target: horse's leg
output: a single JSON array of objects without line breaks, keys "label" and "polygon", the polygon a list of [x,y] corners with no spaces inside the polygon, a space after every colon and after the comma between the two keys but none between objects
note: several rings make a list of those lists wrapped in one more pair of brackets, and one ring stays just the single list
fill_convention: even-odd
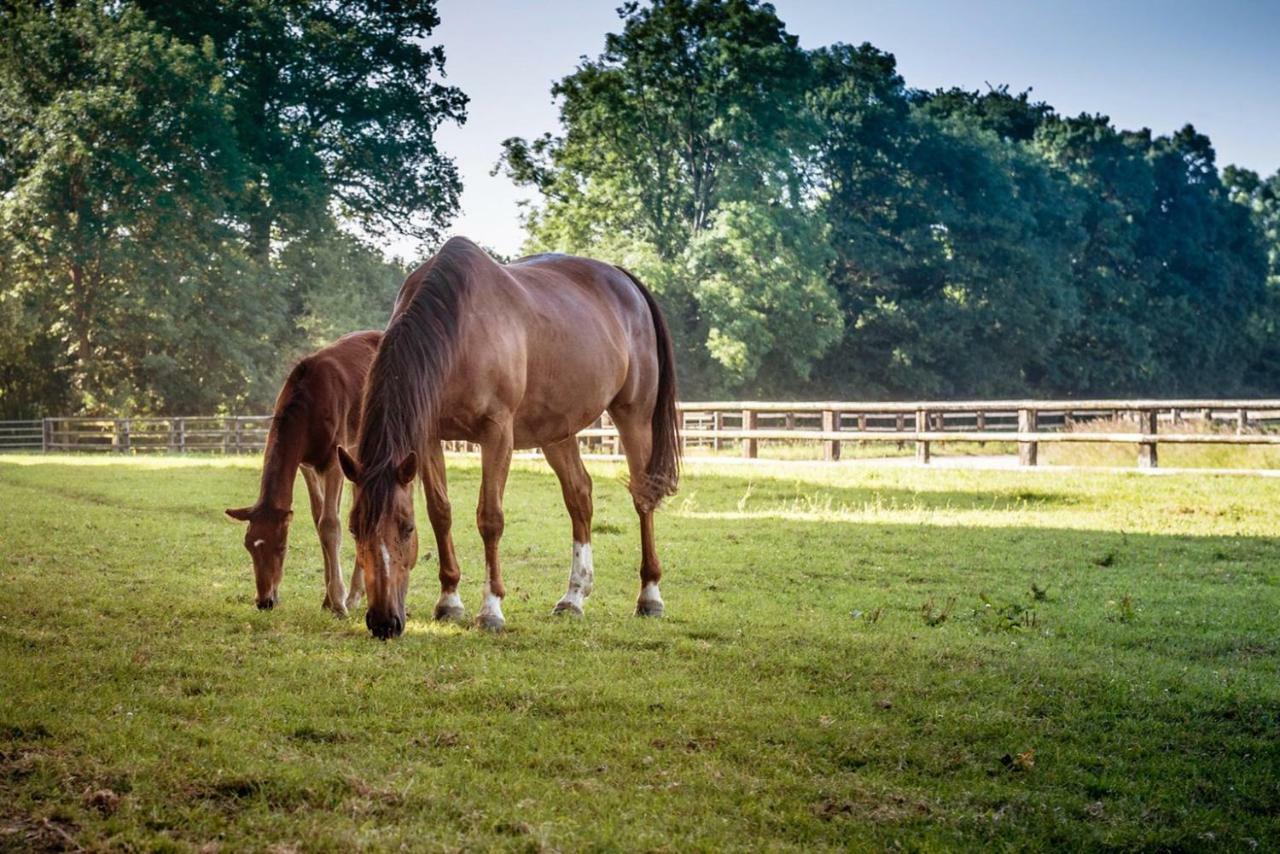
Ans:
[{"label": "horse's leg", "polygon": [[554,608],[554,613],[581,616],[585,599],[591,594],[593,583],[593,567],[591,541],[592,501],[592,481],[581,460],[577,436],[543,447],[544,455],[558,476],[562,489],[564,501],[572,522],[572,558],[567,591]]},{"label": "horse's leg", "polygon": [[640,590],[635,613],[640,616],[662,616],[665,607],[659,592],[659,583],[662,573],[654,542],[653,508],[637,489],[645,482],[647,466],[652,449],[651,415],[621,408],[609,411],[620,434],[628,465],[633,502],[640,520],[641,545]]},{"label": "horse's leg", "polygon": [[446,471],[442,445],[440,441],[432,440],[422,456],[420,471],[429,517],[435,537],[439,559],[440,596],[434,610],[434,618],[438,620],[460,620],[464,615],[463,603],[457,591],[460,578],[460,569],[455,555],[451,532],[452,516],[447,491]]},{"label": "horse's leg", "polygon": [[510,464],[513,445],[512,422],[509,418],[494,428],[481,444],[482,478],[477,514],[477,523],[485,547],[486,575],[483,606],[477,616],[477,624],[482,628],[496,631],[503,629],[505,624],[501,604],[505,589],[502,581],[498,549],[504,525],[502,501]]},{"label": "horse's leg", "polygon": [[349,607],[340,567],[340,549],[342,537],[339,510],[344,477],[339,466],[332,463],[322,476],[322,507],[317,526],[324,558],[326,590],[324,605],[338,616],[345,617]]},{"label": "horse's leg", "polygon": [[321,545],[322,557],[325,567],[325,584],[326,592],[322,604],[322,608],[329,609],[330,605],[328,594],[328,560],[321,529],[321,521],[323,513],[324,493],[324,488],[320,477],[314,469],[307,465],[303,465],[299,468],[307,488],[311,515],[315,529]]}]

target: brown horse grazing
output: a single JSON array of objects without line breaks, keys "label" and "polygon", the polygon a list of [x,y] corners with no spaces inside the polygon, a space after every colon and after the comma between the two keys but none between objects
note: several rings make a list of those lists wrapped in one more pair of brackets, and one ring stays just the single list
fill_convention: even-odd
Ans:
[{"label": "brown horse grazing", "polygon": [[478,625],[501,630],[504,589],[497,550],[503,530],[502,498],[513,448],[541,447],[559,479],[572,522],[573,556],[567,589],[555,612],[579,614],[594,582],[591,549],[592,482],[579,456],[576,434],[608,409],[620,433],[630,472],[629,487],[641,522],[640,615],[660,615],[664,607],[659,592],[660,566],[654,545],[653,511],[662,498],[675,492],[680,454],[672,347],[666,324],[651,295],[634,277],[619,268],[584,258],[541,254],[502,267],[472,242],[456,237],[406,279],[367,381],[356,460],[339,448],[342,469],[355,485],[351,527],[368,597],[367,625],[376,637],[387,639],[403,632],[408,576],[418,553],[410,485],[420,472],[440,558],[441,595],[435,608],[436,619],[460,619],[464,610],[457,591],[460,574],[452,543],[441,440],[467,440],[481,446],[482,476],[477,522],[484,543],[487,574]]},{"label": "brown horse grazing", "polygon": [[353,571],[350,596],[345,592],[339,562],[341,531],[338,509],[344,482],[340,468],[334,462],[338,445],[351,442],[357,436],[360,403],[364,382],[383,334],[379,331],[355,332],[300,360],[291,371],[277,399],[267,440],[258,501],[252,506],[225,510],[230,518],[250,523],[244,543],[253,560],[259,609],[272,609],[278,600],[278,586],[282,576],[296,475],[301,468],[310,496],[311,512],[323,553],[326,591],[322,606],[343,617],[359,598],[363,579]]}]

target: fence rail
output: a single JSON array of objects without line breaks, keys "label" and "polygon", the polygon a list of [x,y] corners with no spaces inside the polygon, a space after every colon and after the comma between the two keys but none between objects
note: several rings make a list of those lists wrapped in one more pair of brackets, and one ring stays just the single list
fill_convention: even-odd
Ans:
[{"label": "fence rail", "polygon": [[[1280,445],[1280,432],[1267,432],[1269,426],[1280,425],[1280,400],[1152,400],[1037,401],[811,402],[734,401],[688,402],[681,404],[685,451],[737,449],[743,457],[758,458],[761,442],[809,443],[820,446],[825,460],[839,460],[843,444],[886,442],[902,447],[913,443],[916,460],[927,465],[938,443],[1016,443],[1020,464],[1034,467],[1041,443],[1078,442],[1134,445],[1139,467],[1157,467],[1159,444]],[[271,416],[190,416],[153,418],[56,417],[22,421],[0,421],[0,450],[42,450],[48,452],[172,452],[244,453],[264,450]],[[618,453],[622,450],[619,436],[607,414],[578,435],[589,451]],[[1074,432],[1078,425],[1097,420],[1132,425],[1132,429]],[[1197,422],[1219,432],[1188,432],[1184,426]],[[465,443],[450,442],[450,450],[474,449]],[[1224,425],[1235,432],[1220,432]]]}]

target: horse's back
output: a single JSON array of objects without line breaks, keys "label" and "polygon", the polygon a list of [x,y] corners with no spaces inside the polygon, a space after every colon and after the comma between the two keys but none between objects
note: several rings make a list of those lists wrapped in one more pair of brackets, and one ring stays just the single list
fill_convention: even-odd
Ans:
[{"label": "horse's back", "polygon": [[[307,422],[308,448],[303,452],[307,462],[322,468],[327,464],[337,443],[351,443],[357,430],[364,383],[382,337],[382,331],[368,330],[348,334],[302,358],[291,372],[277,403],[277,416],[305,418]],[[289,407],[290,400],[296,400],[305,405]]]},{"label": "horse's back", "polygon": [[591,259],[566,255],[545,255],[523,260],[505,268],[524,290],[532,312],[527,338],[527,384],[518,421],[529,423],[531,435],[537,423],[553,423],[565,437],[589,425],[619,397],[635,397],[655,373],[653,320],[645,299],[627,273],[612,265]]}]

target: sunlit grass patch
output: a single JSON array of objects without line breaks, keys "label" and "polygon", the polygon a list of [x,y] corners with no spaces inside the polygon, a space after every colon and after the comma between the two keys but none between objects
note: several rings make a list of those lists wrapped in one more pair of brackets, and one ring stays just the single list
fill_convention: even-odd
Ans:
[{"label": "sunlit grass patch", "polygon": [[[1280,703],[1275,620],[1280,607],[1280,481],[1247,477],[940,470],[812,463],[693,463],[657,521],[668,617],[651,622],[631,616],[638,587],[637,525],[619,463],[594,463],[596,587],[583,620],[552,617],[570,563],[569,524],[555,479],[538,460],[513,465],[503,545],[509,631],[501,636],[429,619],[437,591],[434,560],[415,569],[405,636],[390,644],[370,640],[359,608],[344,622],[322,613],[319,547],[304,524],[295,524],[279,608],[256,612],[241,529],[221,515],[257,492],[254,461],[5,457],[0,465],[0,848],[378,848],[740,849],[1196,847],[1273,848],[1277,840]],[[449,460],[464,599],[472,615],[479,602],[482,550],[469,518],[480,476],[476,459]]]}]

